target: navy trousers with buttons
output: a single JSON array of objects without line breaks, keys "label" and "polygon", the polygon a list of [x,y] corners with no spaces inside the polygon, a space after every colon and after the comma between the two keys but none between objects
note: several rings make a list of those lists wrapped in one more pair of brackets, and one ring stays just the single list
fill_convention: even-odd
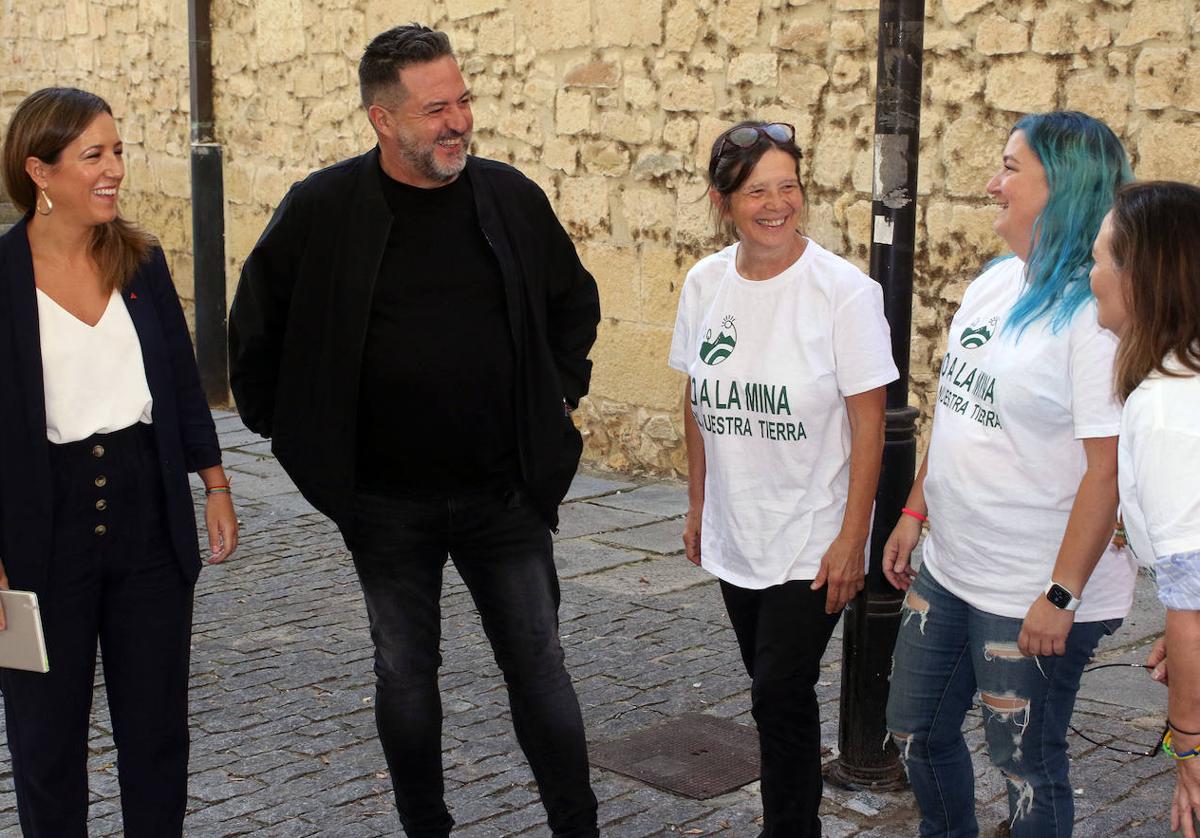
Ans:
[{"label": "navy trousers with buttons", "polygon": [[187,695],[193,586],[185,579],[172,549],[166,521],[159,465],[151,428],[140,424],[124,430],[50,448],[55,485],[53,548],[46,591],[39,597],[50,670],[45,674],[0,669],[8,739],[21,826],[25,838],[81,838],[87,835],[88,787],[87,748],[98,642],[117,758],[125,836],[129,838],[181,836],[185,810],[188,755]]}]

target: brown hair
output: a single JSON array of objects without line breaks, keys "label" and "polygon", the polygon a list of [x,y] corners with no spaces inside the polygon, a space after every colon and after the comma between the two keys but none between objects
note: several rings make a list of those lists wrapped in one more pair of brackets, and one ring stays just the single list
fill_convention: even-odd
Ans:
[{"label": "brown hair", "polygon": [[1178,375],[1165,368],[1165,361],[1172,356],[1193,373],[1200,373],[1200,257],[1195,250],[1200,238],[1200,187],[1175,182],[1157,181],[1128,184],[1117,192],[1112,210],[1110,247],[1116,268],[1128,278],[1127,297],[1128,319],[1116,357],[1115,380],[1117,394],[1123,402],[1149,374]]},{"label": "brown hair", "polygon": [[735,241],[738,237],[737,229],[729,217],[730,196],[742,186],[766,151],[772,148],[779,149],[794,158],[796,174],[807,211],[807,197],[800,176],[800,162],[803,154],[793,139],[787,142],[777,142],[761,131],[756,141],[750,147],[740,147],[731,142],[725,142],[728,136],[739,129],[749,127],[760,128],[769,124],[763,121],[749,120],[740,122],[723,132],[715,139],[711,149],[708,170],[708,185],[721,196],[715,221],[717,233]]},{"label": "brown hair", "polygon": [[[72,142],[102,113],[113,115],[110,106],[99,96],[79,89],[56,87],[42,89],[30,95],[17,106],[7,129],[0,166],[5,188],[15,206],[28,215],[33,212],[37,201],[37,188],[25,169],[25,161],[32,156],[51,166],[57,165],[63,150]],[[91,244],[91,254],[99,269],[102,282],[107,291],[123,287],[147,258],[155,240],[147,233],[118,215],[113,221],[94,227]]]}]

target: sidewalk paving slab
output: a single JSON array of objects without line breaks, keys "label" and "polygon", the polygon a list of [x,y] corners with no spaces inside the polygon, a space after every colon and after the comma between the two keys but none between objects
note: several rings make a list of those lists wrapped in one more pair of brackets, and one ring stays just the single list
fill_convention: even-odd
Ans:
[{"label": "sidewalk paving slab", "polygon": [[601,542],[653,554],[666,555],[682,554],[684,550],[681,535],[683,527],[683,519],[675,518],[664,521],[599,534],[595,539]]},{"label": "sidewalk paving slab", "polygon": [[670,483],[654,483],[624,491],[620,491],[594,498],[592,502],[600,505],[674,518],[686,514],[688,507],[686,492],[681,492],[681,485],[675,481]]}]

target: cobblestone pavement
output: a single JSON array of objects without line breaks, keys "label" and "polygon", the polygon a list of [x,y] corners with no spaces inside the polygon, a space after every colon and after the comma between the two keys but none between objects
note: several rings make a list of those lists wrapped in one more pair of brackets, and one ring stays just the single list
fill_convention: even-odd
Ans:
[{"label": "cobblestone pavement", "polygon": [[[185,831],[188,836],[400,836],[373,718],[373,679],[365,610],[347,553],[333,526],[303,501],[269,453],[269,444],[244,429],[235,414],[221,413],[218,422],[243,526],[243,542],[232,563],[205,569],[197,589],[191,687],[192,752],[189,809]],[[562,630],[569,667],[578,689],[590,740],[616,737],[691,710],[750,723],[747,683],[714,581],[681,557],[679,534],[686,505],[683,486],[584,473],[577,479],[562,515],[556,558],[562,580]],[[505,691],[464,585],[448,565],[444,597],[444,738],[448,801],[462,836],[545,835],[544,814],[508,721]],[[1077,835],[1166,835],[1163,818],[1173,783],[1166,758],[1138,759],[1098,748],[1072,734],[1073,781],[1077,791]],[[679,798],[606,771],[593,770],[604,834],[623,838],[656,834],[757,836],[757,784],[702,802]],[[1165,705],[1162,689],[1136,672],[1109,669],[1085,677],[1075,723],[1094,739],[1153,742]],[[823,809],[826,837],[916,835],[915,809],[908,793],[847,792],[827,787]],[[92,836],[121,834],[115,757],[103,689],[98,689],[90,744]],[[1162,623],[1151,589],[1143,582],[1134,614],[1104,648],[1104,659],[1138,661]],[[985,761],[977,712],[970,721],[981,823],[987,836],[1005,819],[1004,787]],[[841,633],[830,646],[820,686],[825,744],[836,749]],[[0,749],[0,835],[19,835],[7,750]]]}]

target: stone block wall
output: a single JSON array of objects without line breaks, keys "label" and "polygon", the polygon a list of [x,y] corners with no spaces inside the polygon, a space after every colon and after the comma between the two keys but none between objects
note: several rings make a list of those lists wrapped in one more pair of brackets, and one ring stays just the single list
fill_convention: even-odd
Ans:
[{"label": "stone block wall", "polygon": [[122,211],[160,237],[185,302],[192,297],[187,4],[178,0],[0,0],[0,130],[6,130],[13,110],[26,95],[45,86],[76,86],[102,95],[113,108],[126,149],[127,177],[121,200]]},{"label": "stone block wall", "polygon": [[[217,133],[225,148],[229,283],[289,184],[311,170],[367,148],[374,140],[357,100],[355,64],[370,36],[396,23],[420,20],[449,32],[475,94],[476,152],[512,162],[546,190],[601,288],[604,317],[596,350],[592,395],[576,415],[586,433],[586,458],[609,467],[682,474],[682,376],[665,366],[679,288],[694,260],[724,244],[714,237],[703,178],[710,142],[728,123],[750,117],[792,122],[806,154],[802,171],[810,202],[807,231],[815,240],[866,268],[869,240],[877,0],[213,0]],[[1193,179],[1200,160],[1197,0],[928,0],[911,400],[928,416],[944,328],[967,281],[1001,249],[984,189],[1012,123],[1023,112],[1063,107],[1085,110],[1106,119],[1124,140],[1140,176]],[[162,236],[183,294],[190,297],[190,226],[187,184],[187,29],[183,0],[18,0],[0,0],[0,124],[25,93],[49,82],[88,85],[112,100],[131,150],[125,210]]]}]

